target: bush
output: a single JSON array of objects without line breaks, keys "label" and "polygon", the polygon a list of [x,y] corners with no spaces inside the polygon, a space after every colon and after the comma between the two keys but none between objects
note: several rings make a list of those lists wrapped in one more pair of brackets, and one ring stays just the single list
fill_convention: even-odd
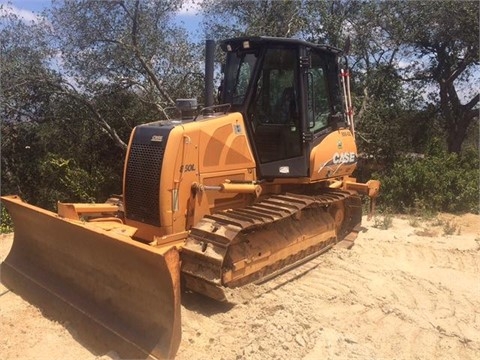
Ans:
[{"label": "bush", "polygon": [[375,217],[374,219],[374,223],[373,227],[383,230],[387,230],[392,227],[393,223],[393,216],[390,214],[386,214],[382,217]]},{"label": "bush", "polygon": [[5,207],[1,206],[0,215],[0,234],[13,232],[13,223]]},{"label": "bush", "polygon": [[479,212],[479,179],[480,173],[478,152],[474,149],[470,149],[461,154],[449,153],[441,149],[438,143],[433,143],[424,157],[403,157],[394,164],[392,168],[380,176],[382,184],[382,193],[379,199],[381,206],[388,207],[396,211],[403,212],[413,209],[433,211],[460,212]]}]

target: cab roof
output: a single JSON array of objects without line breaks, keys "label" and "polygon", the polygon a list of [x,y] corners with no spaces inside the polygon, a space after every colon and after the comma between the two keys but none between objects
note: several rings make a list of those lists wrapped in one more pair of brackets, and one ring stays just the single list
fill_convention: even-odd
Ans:
[{"label": "cab roof", "polygon": [[[276,44],[281,45],[281,44],[297,46],[301,46],[308,47],[321,50],[332,53],[339,56],[342,52],[342,50],[332,46],[321,44],[317,44],[298,39],[288,38],[273,37],[263,36],[255,36],[251,37],[245,36],[244,37],[240,37],[228,39],[221,41],[220,45],[223,51],[236,51],[240,49],[244,48],[244,42],[248,41],[251,48],[255,48],[263,45],[270,44]],[[231,45],[229,50],[228,45]]]}]

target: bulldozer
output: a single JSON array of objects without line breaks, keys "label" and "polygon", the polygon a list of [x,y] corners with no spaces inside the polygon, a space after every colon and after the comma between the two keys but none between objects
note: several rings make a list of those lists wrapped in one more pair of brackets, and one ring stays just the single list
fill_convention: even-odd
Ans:
[{"label": "bulldozer", "polygon": [[1,268],[2,283],[13,289],[19,277],[35,283],[94,319],[103,326],[153,357],[173,359],[179,347],[181,336],[180,301],[182,289],[198,292],[219,301],[228,301],[225,291],[270,278],[310,259],[338,244],[351,246],[359,231],[362,217],[362,195],[370,197],[371,212],[381,184],[374,179],[362,184],[351,176],[357,165],[357,155],[348,70],[342,66],[342,51],[336,48],[295,39],[267,37],[241,37],[222,41],[220,45],[225,54],[217,105],[214,104],[213,78],[215,43],[207,40],[206,57],[206,103],[201,109],[194,98],[177,100],[179,117],[135,126],[131,134],[125,159],[122,195],[112,197],[105,203],[58,203],[57,214],[29,204],[16,195],[3,196],[2,201],[14,221],[14,239],[12,248]]}]

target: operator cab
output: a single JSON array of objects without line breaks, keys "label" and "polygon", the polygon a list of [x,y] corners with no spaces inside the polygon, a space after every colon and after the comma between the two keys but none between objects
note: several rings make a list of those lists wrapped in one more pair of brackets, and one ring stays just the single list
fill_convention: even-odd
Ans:
[{"label": "operator cab", "polygon": [[332,131],[345,126],[339,80],[338,57],[340,50],[299,40],[264,37],[245,38],[228,39],[221,43],[222,50],[226,51],[226,62],[220,102],[231,104],[232,111],[238,111],[243,114],[261,177],[265,179],[296,177],[307,177],[309,173],[310,150]]}]

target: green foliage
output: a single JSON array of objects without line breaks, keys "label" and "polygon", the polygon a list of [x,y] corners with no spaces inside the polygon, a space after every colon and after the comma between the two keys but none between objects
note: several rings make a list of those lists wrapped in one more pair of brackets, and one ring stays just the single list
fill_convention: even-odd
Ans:
[{"label": "green foliage", "polygon": [[66,159],[58,155],[52,154],[48,154],[40,166],[41,179],[50,179],[51,185],[41,189],[44,195],[44,199],[50,202],[50,209],[57,201],[94,202],[95,184],[99,174],[88,174],[86,170],[79,168],[75,160],[71,159]]},{"label": "green foliage", "polygon": [[206,28],[209,38],[220,40],[237,36],[266,36],[291,37],[297,34],[304,25],[302,11],[304,8],[301,1],[297,0],[265,0],[261,1],[241,0],[224,1],[212,0],[205,0],[200,3],[204,14],[204,27]]},{"label": "green foliage", "polygon": [[390,170],[386,171],[381,177],[382,187],[382,193],[380,200],[383,206],[390,206],[393,210],[402,212],[415,208],[429,209],[431,211],[464,212],[479,212],[479,186],[480,164],[477,150],[471,149],[461,154],[449,153],[443,149],[438,142],[433,142],[425,156],[404,156],[397,161]]},{"label": "green foliage", "polygon": [[13,223],[5,207],[1,206],[0,211],[0,234],[13,232]]},{"label": "green foliage", "polygon": [[387,230],[392,227],[393,223],[393,217],[391,214],[387,213],[385,215],[381,216],[375,216],[374,221],[374,227],[383,230]]},{"label": "green foliage", "polygon": [[54,111],[66,115],[62,119],[45,121],[40,123],[26,122],[2,122],[2,166],[1,181],[3,194],[18,194],[25,200],[31,203],[54,211],[57,201],[80,202],[103,201],[113,193],[120,193],[124,153],[87,118],[81,108],[76,108],[76,112],[68,114],[69,106],[61,106],[65,103],[58,99],[56,105],[50,105]]}]

